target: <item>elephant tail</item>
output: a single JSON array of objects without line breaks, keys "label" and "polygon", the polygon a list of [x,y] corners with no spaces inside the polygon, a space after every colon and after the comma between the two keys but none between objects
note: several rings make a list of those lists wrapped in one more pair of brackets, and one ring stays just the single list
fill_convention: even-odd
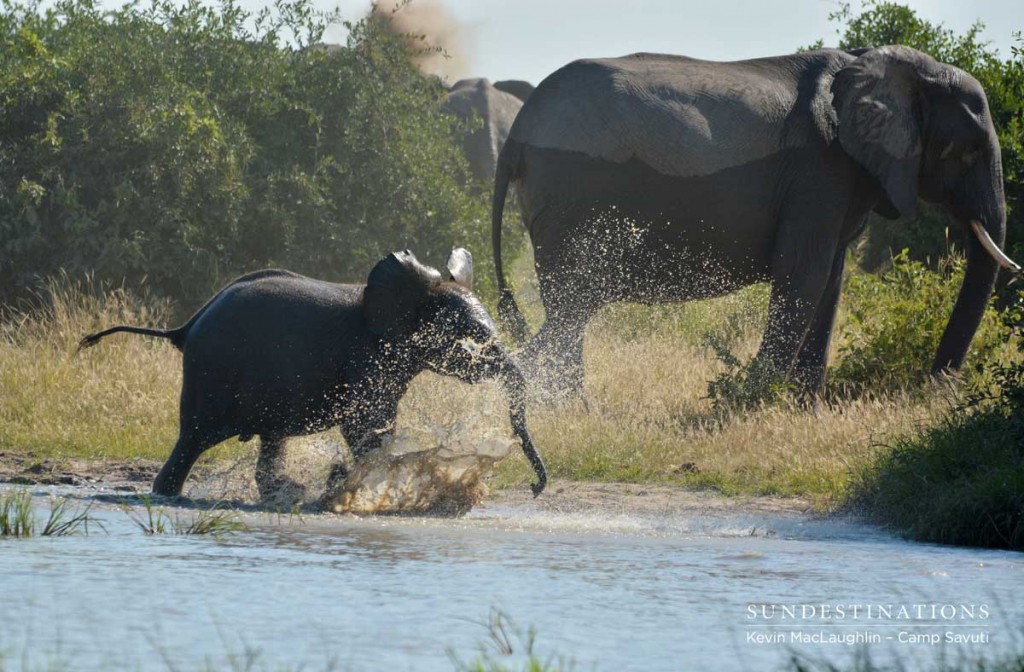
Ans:
[{"label": "elephant tail", "polygon": [[78,347],[78,351],[97,345],[102,338],[114,333],[122,332],[138,334],[168,339],[180,351],[183,347],[188,325],[174,329],[167,330],[121,325],[96,333],[88,335],[81,339]]},{"label": "elephant tail", "polygon": [[518,164],[519,145],[510,139],[503,146],[496,166],[495,185],[492,203],[492,246],[499,293],[498,314],[500,322],[515,342],[520,343],[526,339],[527,331],[527,324],[515,300],[513,293],[506,283],[504,273],[501,249],[503,212],[510,182],[514,178],[513,171]]}]

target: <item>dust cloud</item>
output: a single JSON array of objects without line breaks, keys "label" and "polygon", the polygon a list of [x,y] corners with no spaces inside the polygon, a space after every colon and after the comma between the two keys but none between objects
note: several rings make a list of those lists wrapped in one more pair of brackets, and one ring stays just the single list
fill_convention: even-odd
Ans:
[{"label": "dust cloud", "polygon": [[377,0],[374,4],[380,16],[386,17],[395,33],[419,36],[425,36],[425,40],[414,42],[414,48],[418,53],[414,61],[423,74],[435,75],[450,83],[469,75],[472,58],[472,32],[469,26],[458,21],[440,0]]}]

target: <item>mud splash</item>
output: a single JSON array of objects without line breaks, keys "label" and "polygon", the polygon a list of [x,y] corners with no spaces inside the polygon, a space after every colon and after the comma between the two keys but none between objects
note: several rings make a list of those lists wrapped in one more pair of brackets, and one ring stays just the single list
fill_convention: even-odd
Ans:
[{"label": "mud splash", "polygon": [[448,516],[458,516],[466,513],[487,496],[489,490],[483,480],[491,475],[494,465],[512,452],[518,443],[504,433],[464,423],[456,423],[450,426],[427,428],[409,428],[385,438],[382,447],[355,465],[342,485],[335,491],[326,493],[321,501],[323,509],[337,513],[368,514],[426,514]]}]

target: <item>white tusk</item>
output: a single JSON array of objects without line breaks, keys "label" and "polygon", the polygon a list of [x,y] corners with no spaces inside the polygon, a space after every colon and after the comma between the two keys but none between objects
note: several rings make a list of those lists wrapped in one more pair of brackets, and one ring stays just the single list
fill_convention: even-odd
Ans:
[{"label": "white tusk", "polygon": [[1004,253],[995,243],[981,224],[974,219],[970,223],[973,231],[984,248],[1000,266],[1019,276],[1023,273],[1021,267]]}]

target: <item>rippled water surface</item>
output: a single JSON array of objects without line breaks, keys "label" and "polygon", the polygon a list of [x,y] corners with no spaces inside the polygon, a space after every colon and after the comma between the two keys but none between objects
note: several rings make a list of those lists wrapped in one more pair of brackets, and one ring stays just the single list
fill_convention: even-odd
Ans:
[{"label": "rippled water surface", "polygon": [[[877,632],[884,641],[869,648],[877,660],[896,656],[913,665],[942,656],[956,659],[956,648],[897,642],[898,632],[986,632],[990,641],[970,648],[968,653],[992,656],[1018,648],[1024,616],[1024,560],[1017,554],[906,543],[854,523],[813,521],[794,517],[656,520],[554,514],[492,506],[461,520],[373,519],[309,516],[300,520],[245,513],[251,531],[224,538],[144,536],[117,505],[97,501],[93,509],[108,531],[86,537],[0,540],[0,589],[4,613],[0,644],[8,669],[43,669],[55,659],[66,669],[231,670],[229,658],[256,654],[256,669],[308,669],[389,670],[452,670],[448,649],[469,660],[489,638],[482,624],[493,607],[537,631],[537,652],[574,660],[578,670],[775,669],[795,650],[842,663],[858,648],[835,644],[755,644],[747,633],[794,630],[761,627],[770,623],[750,620],[750,603],[821,604],[984,604],[992,616],[968,623],[982,628],[859,627],[802,623],[796,629],[810,633]],[[39,488],[37,503],[45,511],[47,489]]]}]

